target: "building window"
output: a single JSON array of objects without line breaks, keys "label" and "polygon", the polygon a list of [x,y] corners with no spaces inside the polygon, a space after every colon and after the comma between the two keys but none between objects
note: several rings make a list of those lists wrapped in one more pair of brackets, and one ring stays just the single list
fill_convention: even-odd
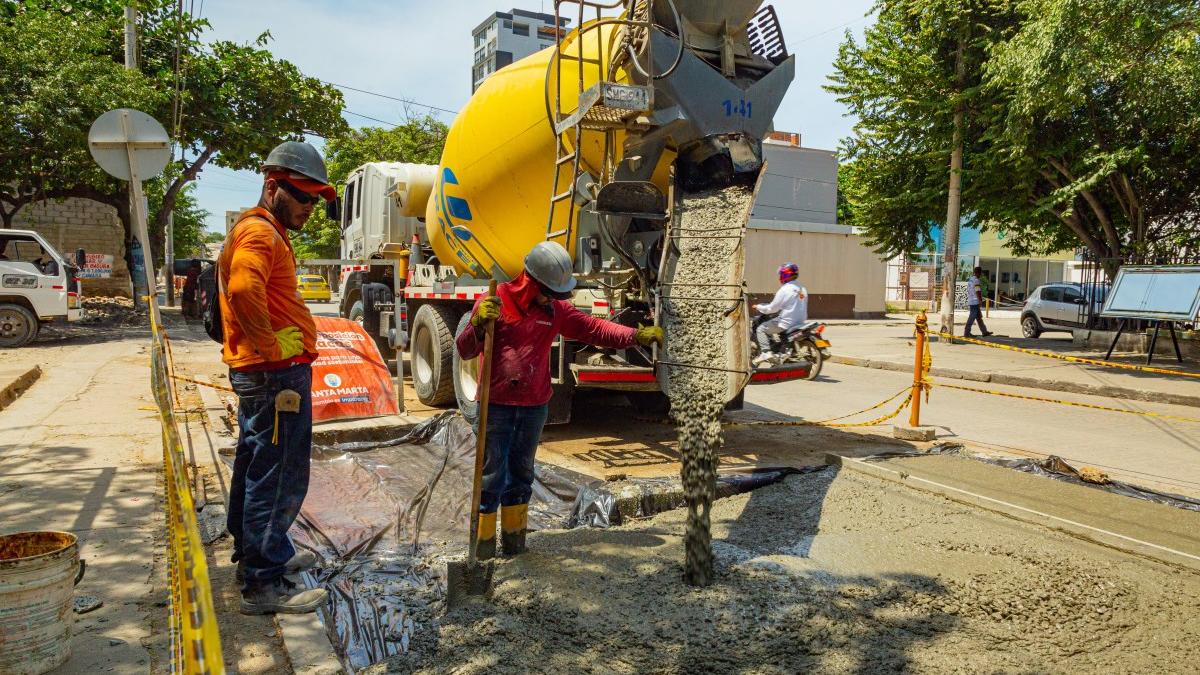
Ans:
[{"label": "building window", "polygon": [[512,24],[512,30],[515,35],[522,36],[530,36],[529,28],[529,24]]},{"label": "building window", "polygon": [[513,27],[513,22],[510,20],[504,20],[503,23],[503,27],[506,29],[512,29]]},{"label": "building window", "polygon": [[483,45],[486,39],[486,32],[481,32],[474,35],[474,44],[476,48],[477,48]]}]

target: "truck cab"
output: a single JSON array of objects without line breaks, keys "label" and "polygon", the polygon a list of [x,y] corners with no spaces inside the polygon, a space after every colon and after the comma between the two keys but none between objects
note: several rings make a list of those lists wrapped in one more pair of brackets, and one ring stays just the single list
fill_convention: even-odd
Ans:
[{"label": "truck cab", "polygon": [[75,261],[68,261],[37,232],[25,230],[0,230],[0,348],[12,348],[24,346],[37,337],[42,324],[53,322],[70,322],[82,318],[80,285],[76,273],[84,255],[82,248],[77,252]]}]

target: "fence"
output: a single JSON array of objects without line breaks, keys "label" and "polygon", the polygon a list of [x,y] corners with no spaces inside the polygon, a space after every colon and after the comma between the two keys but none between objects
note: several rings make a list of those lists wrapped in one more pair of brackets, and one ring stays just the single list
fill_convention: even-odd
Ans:
[{"label": "fence", "polygon": [[178,425],[175,417],[176,401],[172,387],[172,365],[169,342],[158,317],[157,308],[152,305],[151,314],[152,343],[151,352],[151,384],[160,417],[164,457],[164,477],[166,497],[167,551],[168,557],[170,654],[171,672],[192,675],[220,675],[225,672],[221,646],[204,548],[201,539]]}]

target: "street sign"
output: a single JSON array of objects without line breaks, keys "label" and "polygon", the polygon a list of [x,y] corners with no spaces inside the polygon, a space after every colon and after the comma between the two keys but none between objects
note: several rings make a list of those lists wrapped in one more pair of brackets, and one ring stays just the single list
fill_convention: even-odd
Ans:
[{"label": "street sign", "polygon": [[143,112],[132,109],[117,109],[105,113],[94,121],[89,132],[89,149],[96,162],[108,173],[119,179],[129,181],[135,175],[143,181],[154,177],[161,173],[171,158],[170,139],[164,127],[155,119]]},{"label": "street sign", "polygon": [[[108,173],[119,179],[129,181],[131,197],[131,218],[136,242],[140,242],[142,267],[145,271],[148,306],[152,322],[159,325],[153,260],[149,245],[146,202],[143,195],[142,182],[161,173],[171,158],[170,140],[163,126],[149,115],[135,109],[117,109],[106,112],[94,121],[89,132],[89,149],[96,162]],[[135,284],[135,303],[139,294]],[[135,279],[137,267],[135,263],[133,272]]]}]

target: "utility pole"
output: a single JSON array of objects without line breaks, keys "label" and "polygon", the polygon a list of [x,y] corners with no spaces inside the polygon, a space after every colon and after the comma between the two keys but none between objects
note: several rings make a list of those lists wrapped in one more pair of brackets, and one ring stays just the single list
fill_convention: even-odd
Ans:
[{"label": "utility pole", "polygon": [[[137,42],[136,29],[137,15],[135,6],[129,4],[124,7],[124,65],[127,70],[137,70]],[[138,287],[135,272],[136,261],[132,260],[131,255],[130,267],[131,284],[133,288],[133,298],[135,308],[141,306],[140,291]],[[134,218],[142,205],[135,203],[134,190],[131,182],[129,190],[129,196],[130,206],[129,210],[130,218]],[[147,288],[147,295],[154,296],[154,285],[149,282],[154,270],[148,266],[143,274]],[[147,252],[149,241],[138,241],[139,245]]]},{"label": "utility pole", "polygon": [[962,179],[965,114],[965,103],[963,99],[966,83],[965,49],[968,35],[965,28],[960,28],[955,58],[956,82],[955,93],[958,98],[955,106],[954,125],[950,166],[948,203],[944,239],[945,244],[942,282],[941,331],[954,335],[955,300],[958,272],[958,256],[961,219]]},{"label": "utility pole", "polygon": [[166,294],[168,307],[175,307],[174,266],[174,247],[173,238],[174,230],[173,215],[173,210],[167,215],[167,223],[165,241],[165,265],[164,274],[166,285]]}]

